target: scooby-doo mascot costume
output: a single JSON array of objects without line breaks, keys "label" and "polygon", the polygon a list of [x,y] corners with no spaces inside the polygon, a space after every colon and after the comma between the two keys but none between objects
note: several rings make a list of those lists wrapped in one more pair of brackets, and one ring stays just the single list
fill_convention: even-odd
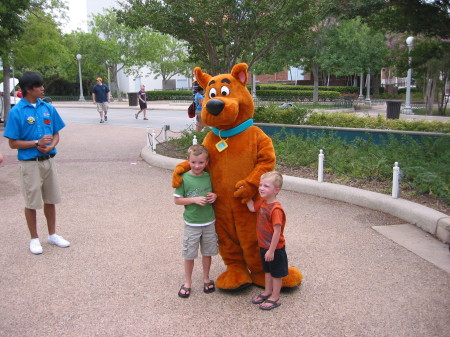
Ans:
[{"label": "scooby-doo mascot costume", "polygon": [[[247,64],[242,63],[234,66],[230,74],[224,74],[213,77],[205,73],[198,67],[194,69],[195,76],[201,87],[205,88],[205,96],[201,117],[202,121],[213,129],[205,137],[203,144],[209,151],[209,164],[207,168],[211,176],[213,191],[218,195],[214,206],[216,217],[216,229],[219,241],[219,252],[227,268],[216,280],[217,287],[224,290],[239,290],[253,283],[264,287],[264,273],[262,268],[256,234],[256,215],[248,210],[245,202],[257,195],[260,177],[263,173],[274,170],[276,158],[271,139],[259,128],[253,125],[254,104],[246,85],[248,79]],[[295,287],[301,283],[302,275],[296,268],[290,267],[288,276],[283,279],[283,287]],[[181,174],[189,170],[189,165],[187,161],[178,164],[174,171],[172,184],[175,188],[181,184]]]}]

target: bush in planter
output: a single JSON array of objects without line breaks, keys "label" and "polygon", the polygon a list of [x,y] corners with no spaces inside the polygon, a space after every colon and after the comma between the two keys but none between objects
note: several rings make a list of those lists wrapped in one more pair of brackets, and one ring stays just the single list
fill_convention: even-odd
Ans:
[{"label": "bush in planter", "polygon": [[295,105],[291,108],[280,109],[277,105],[272,104],[267,106],[259,106],[255,107],[254,121],[260,123],[287,124],[301,124],[305,121],[307,116],[311,113],[310,109]]}]

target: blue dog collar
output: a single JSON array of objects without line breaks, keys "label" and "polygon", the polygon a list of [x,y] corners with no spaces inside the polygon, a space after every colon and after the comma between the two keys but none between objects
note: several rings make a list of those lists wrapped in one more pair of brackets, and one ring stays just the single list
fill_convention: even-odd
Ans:
[{"label": "blue dog collar", "polygon": [[244,131],[253,125],[253,119],[249,119],[237,126],[231,129],[225,130],[221,130],[217,128],[213,127],[211,127],[211,129],[215,135],[219,136],[220,137],[231,137],[240,133]]}]

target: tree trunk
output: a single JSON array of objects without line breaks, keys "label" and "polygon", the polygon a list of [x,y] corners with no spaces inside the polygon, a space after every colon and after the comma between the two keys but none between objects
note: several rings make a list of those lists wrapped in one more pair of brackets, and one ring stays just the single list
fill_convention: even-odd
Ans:
[{"label": "tree trunk", "polygon": [[317,63],[313,62],[312,66],[314,81],[313,99],[313,103],[316,104],[318,103],[318,98],[319,76],[319,66]]},{"label": "tree trunk", "polygon": [[436,91],[436,85],[438,77],[438,73],[434,73],[432,78],[428,78],[426,86],[426,93],[425,97],[426,111],[427,115],[432,115],[432,114],[434,99]]},{"label": "tree trunk", "polygon": [[379,73],[375,73],[377,74],[373,75],[372,80],[373,95],[378,95],[380,94],[380,90],[381,82],[380,75]]},{"label": "tree trunk", "polygon": [[445,96],[448,79],[448,74],[446,73],[441,73],[443,77],[442,81],[443,85],[441,88],[440,92],[440,96],[438,100],[438,107],[439,115],[444,116],[445,116],[446,107],[447,105],[447,101]]}]

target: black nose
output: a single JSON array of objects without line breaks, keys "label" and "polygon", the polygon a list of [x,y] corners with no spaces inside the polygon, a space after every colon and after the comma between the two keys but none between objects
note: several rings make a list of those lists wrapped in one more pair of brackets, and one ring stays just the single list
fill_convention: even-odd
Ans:
[{"label": "black nose", "polygon": [[223,101],[218,99],[210,99],[206,105],[208,112],[215,116],[219,115],[222,111],[225,105]]}]

